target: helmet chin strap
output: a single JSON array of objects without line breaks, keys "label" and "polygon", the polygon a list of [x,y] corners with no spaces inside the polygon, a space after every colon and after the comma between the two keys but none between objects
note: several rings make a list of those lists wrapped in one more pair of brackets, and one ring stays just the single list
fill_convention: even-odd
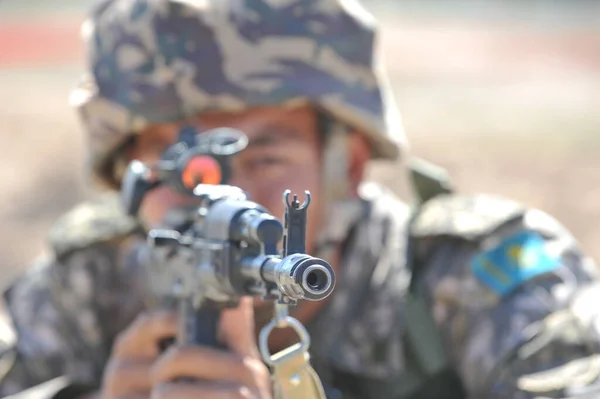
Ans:
[{"label": "helmet chin strap", "polygon": [[359,198],[354,198],[351,194],[350,182],[348,176],[350,157],[350,140],[348,128],[340,122],[330,119],[327,125],[323,143],[322,164],[323,169],[321,186],[322,194],[322,209],[323,221],[318,234],[313,256],[318,256],[329,261],[332,261],[341,244],[346,238],[350,230],[362,215],[363,207]]}]

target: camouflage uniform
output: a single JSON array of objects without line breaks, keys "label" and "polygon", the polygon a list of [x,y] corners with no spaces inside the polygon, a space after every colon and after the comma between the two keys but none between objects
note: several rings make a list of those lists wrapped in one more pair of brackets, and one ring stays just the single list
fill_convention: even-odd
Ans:
[{"label": "camouflage uniform", "polygon": [[[592,333],[597,295],[594,290],[575,296],[577,289],[595,279],[595,268],[579,250],[572,237],[550,217],[537,210],[527,210],[506,199],[486,196],[465,197],[451,195],[438,197],[427,204],[411,228],[416,257],[425,259],[426,272],[420,281],[431,301],[434,316],[452,364],[472,397],[564,397],[582,370],[589,371],[593,382],[599,371],[592,354],[597,353],[598,335]],[[94,218],[108,209],[119,209],[110,197],[94,204],[82,206],[63,218],[54,233],[58,256],[33,268],[7,292],[7,301],[19,338],[14,349],[16,359],[2,382],[2,393],[7,394],[61,375],[68,375],[73,381],[98,386],[113,339],[144,307],[144,280],[142,270],[143,236],[136,234],[133,223],[114,230],[114,238],[103,237],[91,242],[78,241],[81,223],[97,231],[128,219],[123,215],[109,214],[90,223],[73,216],[80,212]],[[398,381],[412,364],[406,344],[412,326],[405,311],[411,277],[406,260],[406,227],[411,213],[408,207],[389,194],[371,186],[366,188],[360,213],[353,216],[336,291],[325,311],[308,326],[313,338],[312,351],[313,362],[325,384],[349,390],[344,398],[360,392],[359,398],[376,397],[351,384],[362,378],[366,381]],[[507,296],[501,297],[475,277],[471,269],[472,260],[484,249],[496,247],[502,239],[523,231],[536,232],[561,260],[559,267],[524,283]],[[586,362],[551,377],[534,374],[548,368],[567,365],[578,358]],[[494,396],[480,394],[486,388],[498,393]]]},{"label": "camouflage uniform", "polygon": [[[595,265],[582,253],[573,237],[550,216],[500,197],[441,194],[413,208],[379,187],[364,183],[359,200],[348,200],[343,185],[329,184],[327,195],[333,220],[320,238],[321,250],[340,247],[343,255],[336,290],[324,310],[309,325],[313,365],[328,388],[330,398],[397,398],[428,397],[519,398],[576,396],[592,386],[600,374],[597,357],[600,334],[596,320],[599,293]],[[129,135],[154,122],[182,120],[206,109],[237,110],[253,105],[312,103],[341,123],[332,123],[326,134],[343,143],[345,125],[361,130],[370,140],[377,158],[394,158],[403,140],[396,118],[383,115],[394,107],[384,91],[383,75],[373,74],[373,23],[353,1],[313,0],[225,0],[214,2],[118,0],[101,2],[85,31],[91,46],[91,74],[84,79],[72,95],[90,138],[93,169],[97,178],[114,185],[119,166],[113,155]],[[63,396],[98,387],[114,339],[145,307],[144,228],[124,214],[116,196],[109,193],[66,214],[50,233],[54,256],[39,261],[4,294],[18,340],[0,358],[3,369],[0,391],[5,396],[63,375],[71,391]],[[329,143],[325,155],[325,175],[340,178],[340,146]]]}]

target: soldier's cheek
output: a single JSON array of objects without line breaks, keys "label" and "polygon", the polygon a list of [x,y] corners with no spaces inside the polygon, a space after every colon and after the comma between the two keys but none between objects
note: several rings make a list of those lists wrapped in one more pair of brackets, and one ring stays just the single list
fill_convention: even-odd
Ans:
[{"label": "soldier's cheek", "polygon": [[162,221],[169,210],[179,206],[194,204],[197,200],[179,194],[169,187],[163,186],[155,189],[148,193],[145,198],[140,209],[139,216],[143,224],[148,227],[154,227]]}]

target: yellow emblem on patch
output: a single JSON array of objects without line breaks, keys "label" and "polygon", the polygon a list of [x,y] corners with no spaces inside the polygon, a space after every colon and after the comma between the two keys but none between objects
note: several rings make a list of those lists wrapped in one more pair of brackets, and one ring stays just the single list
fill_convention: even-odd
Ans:
[{"label": "yellow emblem on patch", "polygon": [[501,296],[507,295],[524,282],[530,280],[539,275],[556,270],[560,265],[560,259],[548,253],[545,241],[538,233],[531,231],[523,231],[506,239],[497,247],[489,251],[476,255],[471,263],[471,268],[477,279]]}]

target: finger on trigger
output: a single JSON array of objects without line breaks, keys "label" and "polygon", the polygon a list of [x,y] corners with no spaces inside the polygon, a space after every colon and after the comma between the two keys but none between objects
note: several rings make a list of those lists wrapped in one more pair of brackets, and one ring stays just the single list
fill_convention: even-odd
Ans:
[{"label": "finger on trigger", "polygon": [[242,356],[251,356],[259,359],[259,352],[257,346],[255,332],[254,318],[253,299],[250,297],[242,297],[239,306],[234,309],[227,309],[222,312],[219,334],[221,341],[231,350]]},{"label": "finger on trigger", "polygon": [[234,353],[213,348],[194,346],[171,347],[167,353],[163,354],[155,364],[152,373],[152,384],[158,384],[182,378],[190,378],[211,381],[228,381],[240,383],[249,386],[260,386],[263,380],[268,377],[266,370],[260,360],[249,357],[243,357]]},{"label": "finger on trigger", "polygon": [[151,374],[154,360],[117,360],[111,359],[106,368],[103,386],[105,391],[109,393],[111,397],[121,397],[132,392],[149,392],[152,388]]},{"label": "finger on trigger", "polygon": [[201,398],[220,399],[243,398],[258,398],[259,396],[248,388],[244,386],[229,383],[219,382],[189,383],[182,383],[164,383],[157,386],[152,392],[151,399],[196,399]]},{"label": "finger on trigger", "polygon": [[140,314],[130,326],[118,336],[114,345],[112,356],[115,358],[149,358],[156,357],[159,353],[159,348],[158,343],[163,339],[173,337],[177,332],[177,313],[168,311],[157,311],[153,312],[145,313]]}]

